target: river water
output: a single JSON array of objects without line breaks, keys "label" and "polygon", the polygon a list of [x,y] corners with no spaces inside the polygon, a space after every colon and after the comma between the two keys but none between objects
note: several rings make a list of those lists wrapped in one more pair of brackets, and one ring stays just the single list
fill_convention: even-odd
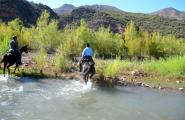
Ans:
[{"label": "river water", "polygon": [[89,81],[87,85],[84,85],[81,81],[71,80],[66,80],[44,79],[19,78],[7,77],[9,76],[4,77],[0,74],[0,120],[124,120],[122,119],[129,120],[185,120],[185,94],[181,92],[176,92],[161,90],[157,90],[139,87],[126,87],[108,88],[104,88],[92,87],[92,85]]}]

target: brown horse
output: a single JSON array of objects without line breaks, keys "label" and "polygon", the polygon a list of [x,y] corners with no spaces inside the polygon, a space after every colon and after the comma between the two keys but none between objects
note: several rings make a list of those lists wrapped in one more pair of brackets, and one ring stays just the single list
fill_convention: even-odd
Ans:
[{"label": "brown horse", "polygon": [[87,84],[89,76],[90,73],[91,75],[90,76],[90,80],[92,78],[95,73],[95,69],[94,64],[93,62],[84,62],[83,65],[83,78],[85,82],[85,84]]},{"label": "brown horse", "polygon": [[[16,63],[16,65],[13,73],[15,73],[16,69],[20,66],[19,65],[16,61],[17,61],[16,55],[11,53],[8,53],[4,55],[2,61],[4,63],[4,67],[3,72],[5,77],[5,71],[7,67],[8,71],[8,74],[10,74],[10,69],[8,68]],[[20,49],[21,57],[23,52],[27,53],[28,52],[27,45],[26,45],[21,48]]]}]

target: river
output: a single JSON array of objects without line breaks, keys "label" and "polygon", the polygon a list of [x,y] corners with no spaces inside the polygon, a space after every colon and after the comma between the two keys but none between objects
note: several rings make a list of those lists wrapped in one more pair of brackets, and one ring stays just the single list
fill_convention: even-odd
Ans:
[{"label": "river", "polygon": [[18,78],[8,76],[4,77],[0,74],[0,120],[124,120],[122,119],[129,120],[185,120],[185,94],[181,92],[162,90],[158,90],[140,87],[125,87],[107,88],[105,87],[101,88],[92,86],[91,81],[86,85],[79,81],[75,80],[67,80],[45,79]]}]

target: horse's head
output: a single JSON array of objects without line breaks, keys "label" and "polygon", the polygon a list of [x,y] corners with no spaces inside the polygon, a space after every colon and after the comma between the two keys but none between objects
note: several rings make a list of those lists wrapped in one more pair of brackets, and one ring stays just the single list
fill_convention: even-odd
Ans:
[{"label": "horse's head", "polygon": [[24,46],[20,48],[20,52],[22,53],[23,52],[28,53],[28,47],[29,46],[25,45]]}]

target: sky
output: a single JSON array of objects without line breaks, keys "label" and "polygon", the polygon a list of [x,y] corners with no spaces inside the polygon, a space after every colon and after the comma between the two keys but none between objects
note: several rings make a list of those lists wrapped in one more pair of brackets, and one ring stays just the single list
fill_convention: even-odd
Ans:
[{"label": "sky", "polygon": [[108,5],[116,7],[124,11],[130,12],[134,12],[136,13],[140,12],[141,13],[148,13],[156,11],[164,8],[171,7],[175,8],[176,9],[181,11],[185,11],[185,0],[29,0],[27,1],[32,1],[36,3],[41,3],[48,6],[52,8],[57,8],[63,5],[64,4],[72,4],[77,7],[79,6],[86,5],[100,4],[101,5]]}]

